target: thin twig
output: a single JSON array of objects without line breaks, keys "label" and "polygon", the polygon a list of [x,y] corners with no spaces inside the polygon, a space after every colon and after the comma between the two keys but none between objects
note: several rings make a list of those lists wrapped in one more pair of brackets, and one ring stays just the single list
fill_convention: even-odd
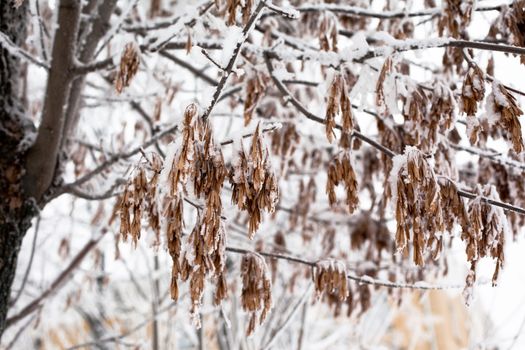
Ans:
[{"label": "thin twig", "polygon": [[286,318],[275,330],[270,336],[271,337],[267,343],[261,348],[264,350],[269,350],[272,345],[279,335],[290,323],[296,313],[301,305],[305,304],[310,293],[312,289],[313,284],[309,283],[307,290],[305,292],[297,302]]},{"label": "thin twig", "polygon": [[32,265],[35,253],[36,248],[36,244],[38,236],[41,218],[41,217],[40,213],[37,217],[35,227],[35,231],[33,237],[31,248],[30,257],[28,264],[26,268],[22,282],[20,287],[16,295],[13,299],[11,303],[11,305],[15,305],[21,296],[27,282],[28,278]]},{"label": "thin twig", "polygon": [[233,70],[235,63],[240,52],[243,44],[247,39],[250,32],[253,28],[255,23],[259,17],[262,11],[265,7],[265,1],[261,0],[255,10],[251,15],[247,23],[242,32],[242,38],[238,41],[236,46],[232,54],[214,93],[212,99],[210,103],[204,112],[202,117],[205,121],[208,118],[217,102],[218,102],[221,94]]},{"label": "thin twig", "polygon": [[76,269],[92,249],[96,247],[98,243],[105,235],[104,229],[98,237],[87,242],[66,268],[61,272],[44,292],[24,307],[17,313],[7,318],[6,323],[6,328],[7,328],[24,318],[39,308],[44,303],[47,298],[58,291],[71,276],[72,272]]}]

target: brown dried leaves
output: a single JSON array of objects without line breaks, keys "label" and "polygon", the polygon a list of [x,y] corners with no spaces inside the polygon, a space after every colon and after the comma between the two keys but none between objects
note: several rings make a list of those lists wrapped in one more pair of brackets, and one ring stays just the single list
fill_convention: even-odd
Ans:
[{"label": "brown dried leaves", "polygon": [[468,70],[463,83],[461,96],[462,106],[462,111],[468,115],[466,116],[475,116],[477,109],[477,103],[483,100],[485,92],[484,79],[484,74],[482,70],[476,65],[471,65]]},{"label": "brown dried leaves", "polygon": [[329,142],[332,142],[335,136],[334,129],[336,126],[335,118],[339,115],[341,115],[343,136],[349,136],[352,132],[355,124],[352,113],[352,107],[349,95],[349,89],[347,81],[343,74],[337,72],[334,76],[329,89],[327,100],[325,124],[326,130],[326,135]]},{"label": "brown dried leaves", "polygon": [[386,105],[384,89],[384,85],[387,75],[391,73],[393,69],[392,59],[390,56],[386,58],[379,75],[378,81],[376,83],[376,105],[382,109],[385,115],[388,111]]},{"label": "brown dried leaves", "polygon": [[134,176],[128,181],[123,194],[120,199],[119,207],[120,223],[120,232],[125,242],[130,234],[132,241],[136,245],[141,236],[141,223],[144,210],[149,214],[149,221],[151,228],[155,231],[158,243],[159,223],[158,210],[155,202],[158,173],[160,170],[160,159],[154,155],[154,165],[159,167],[152,167],[153,173],[149,182],[147,176],[147,168],[142,161],[134,171]]},{"label": "brown dried leaves", "polygon": [[[504,248],[506,237],[508,233],[508,225],[506,217],[502,208],[489,205],[484,201],[483,197],[497,201],[501,200],[494,186],[490,185],[486,185],[482,188],[478,185],[477,191],[479,196],[469,204],[468,212],[470,224],[467,230],[463,231],[462,238],[467,244],[466,250],[467,258],[471,263],[473,276],[475,281],[475,267],[478,260],[484,257],[489,256],[496,260],[496,266],[492,280],[493,285],[497,284],[498,274],[504,262]],[[469,281],[467,277],[467,287]]]},{"label": "brown dried leaves", "polygon": [[340,301],[345,300],[349,294],[349,289],[346,268],[342,262],[333,260],[325,260],[317,262],[316,266],[314,279],[317,298],[319,299],[324,293],[331,294],[335,293]]},{"label": "brown dried leaves", "polygon": [[243,25],[246,25],[248,21],[251,14],[254,3],[254,0],[226,0],[226,4],[224,10],[227,16],[226,24],[229,26],[236,25],[237,8],[241,6]]},{"label": "brown dried leaves", "polygon": [[[222,212],[221,191],[227,173],[221,149],[215,145],[210,124],[198,117],[197,106],[192,104],[187,107],[184,115],[181,145],[174,156],[169,173],[168,178],[170,189],[167,201],[166,211],[171,214],[167,229],[168,247],[173,260],[173,268],[171,288],[172,298],[178,297],[178,290],[177,279],[190,279],[190,291],[192,302],[191,312],[196,323],[200,324],[198,317],[198,311],[202,298],[206,276],[212,273],[219,281],[215,299],[216,304],[226,297],[226,282],[223,274],[225,262],[225,235],[221,217]],[[181,257],[182,199],[187,192],[186,187],[189,178],[193,187],[193,191],[196,197],[204,199],[205,205],[198,216],[197,221],[188,240],[186,249]]]},{"label": "brown dried leaves", "polygon": [[263,257],[255,253],[248,253],[243,256],[241,264],[242,287],[241,296],[242,306],[244,310],[251,313],[249,323],[246,334],[251,335],[255,328],[258,318],[259,324],[263,323],[272,306],[271,284],[270,275],[266,264]]},{"label": "brown dried leaves", "polygon": [[254,111],[264,95],[266,91],[266,87],[269,80],[268,76],[262,73],[255,71],[253,75],[246,81],[246,96],[244,104],[244,126],[248,125],[252,119]]},{"label": "brown dried leaves", "polygon": [[393,158],[394,165],[390,175],[390,183],[394,197],[397,224],[396,239],[396,244],[398,251],[403,251],[412,235],[413,253],[413,259],[416,265],[424,266],[424,251],[430,249],[434,258],[438,257],[442,249],[442,241],[441,234],[444,230],[444,225],[439,185],[435,173],[421,152],[416,147],[407,146],[404,155],[399,155]]},{"label": "brown dried leaves", "polygon": [[337,27],[338,23],[338,19],[332,12],[326,11],[322,13],[320,20],[318,33],[319,37],[319,41],[320,49],[324,51],[331,51],[338,52],[337,44],[338,46],[338,29]]},{"label": "brown dried leaves", "polygon": [[249,233],[251,239],[257,230],[262,219],[262,211],[273,212],[278,199],[279,193],[277,181],[271,167],[268,149],[263,149],[261,133],[258,125],[253,135],[249,154],[247,154],[242,144],[238,156],[230,173],[230,181],[233,187],[232,198],[232,202],[236,204],[239,209],[247,211],[249,218]]},{"label": "brown dried leaves", "polygon": [[140,50],[135,43],[127,43],[124,48],[119,67],[115,80],[115,88],[118,93],[122,92],[124,88],[129,86],[134,76],[137,74],[140,62]]},{"label": "brown dried leaves", "polygon": [[442,36],[445,28],[447,29],[450,35],[455,38],[460,38],[464,31],[470,23],[475,0],[444,0],[444,12],[439,20],[438,25],[439,35]]},{"label": "brown dried leaves", "polygon": [[334,158],[329,166],[327,177],[326,191],[328,195],[330,205],[334,206],[337,202],[335,187],[341,183],[344,185],[346,192],[346,203],[348,207],[349,213],[353,213],[358,206],[359,202],[358,192],[358,186],[355,173],[352,166],[349,152],[342,152],[339,156]]},{"label": "brown dried leaves", "polygon": [[517,153],[521,153],[524,149],[521,126],[518,117],[524,113],[519,107],[515,98],[504,86],[496,81],[494,81],[492,85],[492,91],[487,100],[487,109],[489,113],[491,112],[495,113],[497,117],[499,117],[495,124],[506,130],[506,138],[512,143],[514,151]]}]

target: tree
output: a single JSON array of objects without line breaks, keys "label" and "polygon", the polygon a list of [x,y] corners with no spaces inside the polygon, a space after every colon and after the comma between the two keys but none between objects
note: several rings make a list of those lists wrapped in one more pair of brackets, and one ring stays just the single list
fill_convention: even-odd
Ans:
[{"label": "tree", "polygon": [[[470,304],[481,258],[494,259],[493,286],[504,264],[505,246],[522,230],[525,215],[524,148],[520,119],[522,91],[494,77],[500,62],[515,61],[525,65],[525,1],[492,6],[454,0],[426,1],[420,8],[410,2],[352,1],[193,1],[174,4],[166,1],[68,0],[45,1],[11,0],[0,2],[0,147],[4,155],[0,159],[0,332],[33,314],[74,275],[79,265],[108,235],[140,246],[147,235],[160,252],[154,256],[154,270],[162,271],[160,254],[171,259],[171,279],[154,279],[152,348],[160,348],[157,315],[161,310],[161,294],[168,283],[171,299],[190,301],[189,312],[199,329],[203,305],[228,303],[240,293],[240,308],[248,314],[246,333],[251,334],[272,315],[273,293],[295,297],[293,306],[261,340],[261,346],[268,349],[298,311],[309,304],[311,291],[335,313],[365,313],[378,290],[387,290],[397,299],[405,289],[441,289],[448,269],[448,246],[461,240],[469,268],[463,294]],[[19,304],[28,275],[17,269],[17,259],[25,234],[43,210],[67,195],[72,204],[78,200],[99,202],[91,225],[102,233],[91,238],[38,296]],[[121,339],[94,333],[94,345]],[[11,289],[16,272],[24,276],[17,292]],[[100,321],[85,314],[94,331]],[[39,86],[39,76],[45,76],[45,88]],[[65,248],[72,238],[60,241]]]}]

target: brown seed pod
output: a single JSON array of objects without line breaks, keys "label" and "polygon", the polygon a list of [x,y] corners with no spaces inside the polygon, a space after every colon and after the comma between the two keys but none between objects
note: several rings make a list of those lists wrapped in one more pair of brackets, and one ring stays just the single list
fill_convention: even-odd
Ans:
[{"label": "brown seed pod", "polygon": [[122,92],[124,88],[129,86],[134,76],[137,74],[140,62],[140,51],[135,43],[129,43],[125,45],[125,47],[121,59],[119,67],[115,80],[115,88],[118,93]]},{"label": "brown seed pod", "polygon": [[241,294],[241,299],[243,310],[251,313],[250,318],[249,325],[247,329],[247,335],[251,335],[254,331],[257,320],[259,317],[259,324],[263,323],[272,306],[271,280],[268,269],[263,257],[255,253],[248,253],[243,256],[241,264],[242,289]]}]

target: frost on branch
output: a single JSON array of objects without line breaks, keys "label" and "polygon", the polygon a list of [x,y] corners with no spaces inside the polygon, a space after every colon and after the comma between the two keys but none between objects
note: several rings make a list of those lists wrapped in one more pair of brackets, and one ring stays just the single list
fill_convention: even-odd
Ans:
[{"label": "frost on branch", "polygon": [[271,168],[269,152],[264,148],[259,126],[258,125],[253,135],[249,153],[246,152],[242,144],[237,157],[230,172],[230,181],[233,187],[232,198],[232,202],[236,204],[239,209],[247,211],[249,218],[249,234],[252,239],[257,230],[262,219],[262,211],[273,212],[279,196],[279,191],[276,178]]},{"label": "frost on branch", "polygon": [[241,296],[242,306],[244,310],[251,313],[248,327],[246,332],[250,336],[256,328],[257,318],[260,325],[264,322],[272,306],[271,282],[267,265],[262,257],[255,253],[248,253],[243,256],[241,264],[242,287]]},{"label": "frost on branch", "polygon": [[129,86],[134,76],[137,74],[140,62],[140,51],[138,47],[135,43],[127,43],[122,54],[118,72],[115,79],[115,88],[118,93],[121,93],[124,89],[124,88]]},{"label": "frost on branch", "polygon": [[492,91],[487,100],[487,112],[489,113],[493,112],[495,121],[493,124],[502,128],[506,134],[506,139],[512,143],[514,151],[517,153],[521,153],[524,149],[524,145],[522,135],[522,131],[518,116],[522,116],[523,112],[519,107],[515,98],[504,86],[496,81],[494,81],[492,85]]}]

